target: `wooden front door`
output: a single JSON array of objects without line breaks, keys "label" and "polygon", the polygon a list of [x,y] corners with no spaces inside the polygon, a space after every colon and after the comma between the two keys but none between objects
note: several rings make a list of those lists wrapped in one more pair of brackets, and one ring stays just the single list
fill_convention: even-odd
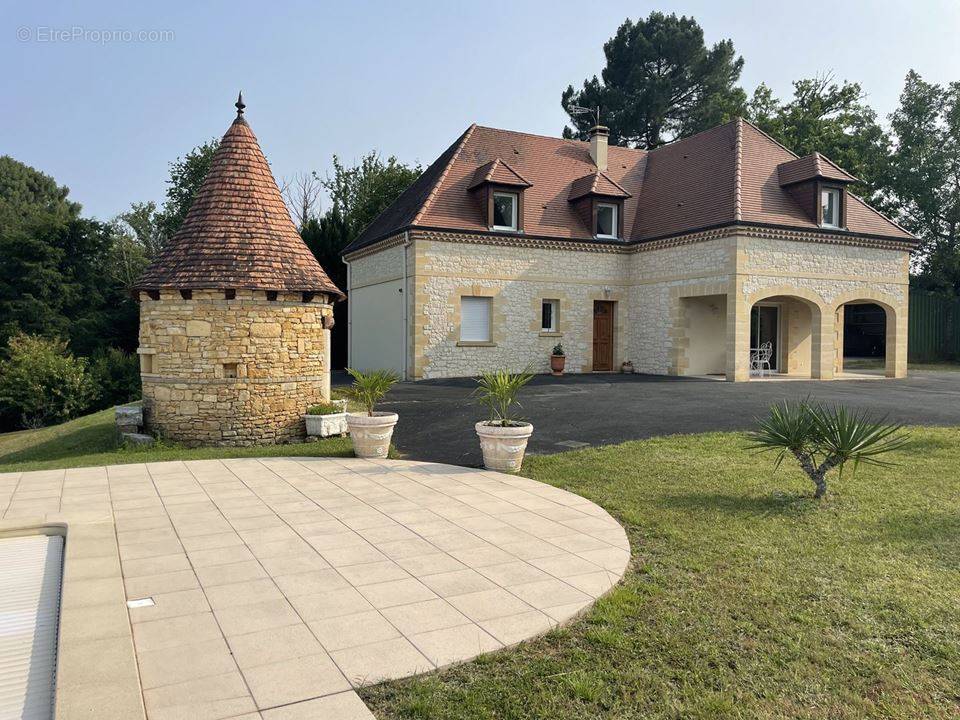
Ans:
[{"label": "wooden front door", "polygon": [[613,371],[613,329],[614,303],[610,301],[594,301],[593,332],[593,371]]}]

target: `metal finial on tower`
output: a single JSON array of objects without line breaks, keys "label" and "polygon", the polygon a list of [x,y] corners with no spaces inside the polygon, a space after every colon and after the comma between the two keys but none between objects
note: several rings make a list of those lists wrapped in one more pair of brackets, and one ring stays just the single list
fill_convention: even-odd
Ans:
[{"label": "metal finial on tower", "polygon": [[238,99],[234,106],[237,108],[238,117],[243,115],[245,107],[246,107],[243,101],[242,94],[241,90],[238,95]]}]

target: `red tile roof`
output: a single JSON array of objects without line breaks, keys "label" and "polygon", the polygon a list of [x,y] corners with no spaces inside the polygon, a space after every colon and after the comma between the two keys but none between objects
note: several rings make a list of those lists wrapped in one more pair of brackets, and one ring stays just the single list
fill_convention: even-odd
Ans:
[{"label": "red tile roof", "polygon": [[178,289],[255,289],[328,293],[342,299],[344,295],[332,282],[301,238],[292,221],[267,162],[252,131],[239,113],[223,138],[211,161],[210,169],[180,228],[145,271],[135,287],[139,290]]},{"label": "red tile roof", "polygon": [[[343,252],[352,252],[402,230],[420,227],[487,233],[486,221],[469,191],[482,168],[496,166],[508,157],[510,169],[531,184],[524,191],[524,235],[559,239],[590,240],[582,219],[570,197],[595,182],[622,191],[624,242],[637,243],[725,225],[744,224],[772,225],[812,232],[823,232],[781,185],[780,167],[798,160],[797,156],[748,122],[739,119],[650,151],[610,146],[606,173],[599,174],[589,154],[589,143],[475,126],[471,126],[398,200],[363,231]],[[910,241],[916,238],[851,194],[847,214],[847,233]],[[816,166],[825,178],[838,179],[843,171],[819,155]],[[798,168],[808,167],[810,161],[802,158]]]},{"label": "red tile roof", "polygon": [[853,183],[859,180],[819,153],[815,153],[783,163],[778,167],[778,171],[780,184],[784,186],[796,183],[819,178],[846,183]]},{"label": "red tile roof", "polygon": [[617,183],[609,178],[604,172],[595,172],[577,179],[571,185],[569,200],[573,201],[589,195],[612,198],[625,198],[630,197],[630,193]]},{"label": "red tile roof", "polygon": [[479,167],[474,175],[473,181],[470,186],[470,190],[486,183],[518,187],[528,187],[532,184],[504,161],[499,158]]}]

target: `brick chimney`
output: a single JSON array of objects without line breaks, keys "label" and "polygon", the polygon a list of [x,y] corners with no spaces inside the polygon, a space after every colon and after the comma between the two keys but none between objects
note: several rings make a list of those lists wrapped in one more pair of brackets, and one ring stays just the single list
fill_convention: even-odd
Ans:
[{"label": "brick chimney", "polygon": [[607,170],[608,143],[609,128],[598,125],[593,127],[589,130],[590,146],[590,154],[592,159],[597,167],[598,171],[603,172]]}]

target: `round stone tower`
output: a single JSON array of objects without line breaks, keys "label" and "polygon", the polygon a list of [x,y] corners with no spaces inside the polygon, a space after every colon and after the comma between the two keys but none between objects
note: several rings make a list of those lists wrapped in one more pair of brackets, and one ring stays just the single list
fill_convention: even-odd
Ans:
[{"label": "round stone tower", "polygon": [[236,104],[238,113],[212,158],[210,169],[182,225],[135,285],[140,299],[140,353],[145,425],[159,436],[191,445],[253,445],[297,440],[304,436],[302,415],[307,407],[330,397],[330,329],[333,324],[332,303],[345,297],[323,270],[297,232],[258,142],[243,116],[242,96]]}]

